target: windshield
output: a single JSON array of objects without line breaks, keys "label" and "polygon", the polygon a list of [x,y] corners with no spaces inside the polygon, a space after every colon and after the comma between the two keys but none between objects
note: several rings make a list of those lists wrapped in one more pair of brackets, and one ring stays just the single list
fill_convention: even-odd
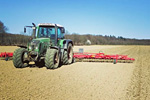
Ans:
[{"label": "windshield", "polygon": [[[36,37],[41,38],[55,38],[55,27],[39,27],[38,34],[38,36]],[[61,29],[59,27],[57,31],[58,33],[58,38],[64,38],[64,34],[61,33]]]},{"label": "windshield", "polygon": [[39,27],[38,36],[38,38],[51,38],[49,37],[54,38],[55,38],[55,27]]}]

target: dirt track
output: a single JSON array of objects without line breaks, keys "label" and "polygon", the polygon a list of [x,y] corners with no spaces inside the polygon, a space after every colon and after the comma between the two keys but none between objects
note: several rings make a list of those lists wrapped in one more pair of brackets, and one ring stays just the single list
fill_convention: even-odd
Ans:
[{"label": "dirt track", "polygon": [[[74,51],[78,51],[79,48],[84,48],[84,52],[97,52],[102,51],[107,54],[126,54],[130,57],[134,57],[136,60],[135,62],[130,64],[126,63],[127,64],[121,63],[116,64],[108,63],[79,62],[69,65],[63,66],[55,70],[47,70],[45,67],[41,68],[36,67],[17,69],[14,67],[12,61],[8,61],[0,60],[0,99],[21,100],[29,100],[27,99],[36,100],[46,100],[44,99],[51,100],[150,100],[150,46],[85,46],[81,47],[81,46],[74,47]],[[0,46],[0,53],[5,51],[9,52],[14,51],[16,47],[6,47]]]}]

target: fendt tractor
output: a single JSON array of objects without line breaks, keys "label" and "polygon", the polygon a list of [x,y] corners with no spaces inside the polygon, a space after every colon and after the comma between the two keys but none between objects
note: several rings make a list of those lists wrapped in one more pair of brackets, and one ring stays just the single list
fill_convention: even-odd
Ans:
[{"label": "fendt tractor", "polygon": [[13,63],[16,68],[20,68],[27,67],[29,64],[29,62],[35,62],[35,65],[40,66],[46,66],[47,69],[55,69],[62,65],[64,65],[71,64],[73,61],[73,44],[72,40],[68,39],[64,39],[65,30],[64,27],[58,24],[44,23],[42,23],[37,26],[33,23],[31,24],[34,26],[25,26],[24,29],[24,33],[26,33],[26,28],[32,28],[33,31],[32,36],[32,40],[26,45],[28,46],[22,46],[14,51],[13,58]]}]

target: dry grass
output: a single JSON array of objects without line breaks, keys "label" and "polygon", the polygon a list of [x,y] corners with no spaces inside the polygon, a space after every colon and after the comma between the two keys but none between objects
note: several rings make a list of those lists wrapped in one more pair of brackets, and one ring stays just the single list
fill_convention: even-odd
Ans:
[{"label": "dry grass", "polygon": [[[150,46],[76,46],[73,51],[78,51],[79,48],[84,48],[84,52],[97,52],[102,51],[107,54],[126,54],[130,57],[134,57],[136,60],[134,63],[128,64],[129,63],[123,64],[101,63],[79,62],[69,65],[63,66],[55,70],[47,70],[45,67],[41,68],[36,67],[32,68],[26,67],[28,68],[17,69],[14,67],[12,61],[7,61],[0,60],[0,99],[22,100],[26,100],[30,99],[35,100],[89,100],[150,100]],[[6,46],[0,46],[0,52],[13,52],[17,47],[10,46],[4,47]]]}]

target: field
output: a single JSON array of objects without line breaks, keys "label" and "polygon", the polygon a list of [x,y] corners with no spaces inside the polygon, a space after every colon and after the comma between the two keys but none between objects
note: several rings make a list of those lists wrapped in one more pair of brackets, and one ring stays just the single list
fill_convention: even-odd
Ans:
[{"label": "field", "polygon": [[[5,100],[5,99],[16,100],[150,100],[150,46],[111,46],[75,46],[73,51],[78,51],[79,48],[84,48],[84,52],[97,52],[102,51],[107,54],[123,54],[127,55],[136,59],[134,63],[119,63],[115,64],[111,63],[86,62],[77,62],[70,65],[65,65],[57,69],[53,70],[48,70],[44,67],[42,68],[34,67],[30,67],[18,69],[13,66],[12,60],[8,61],[0,60],[0,99]],[[13,52],[17,47],[13,46],[0,46],[0,52]]]}]

